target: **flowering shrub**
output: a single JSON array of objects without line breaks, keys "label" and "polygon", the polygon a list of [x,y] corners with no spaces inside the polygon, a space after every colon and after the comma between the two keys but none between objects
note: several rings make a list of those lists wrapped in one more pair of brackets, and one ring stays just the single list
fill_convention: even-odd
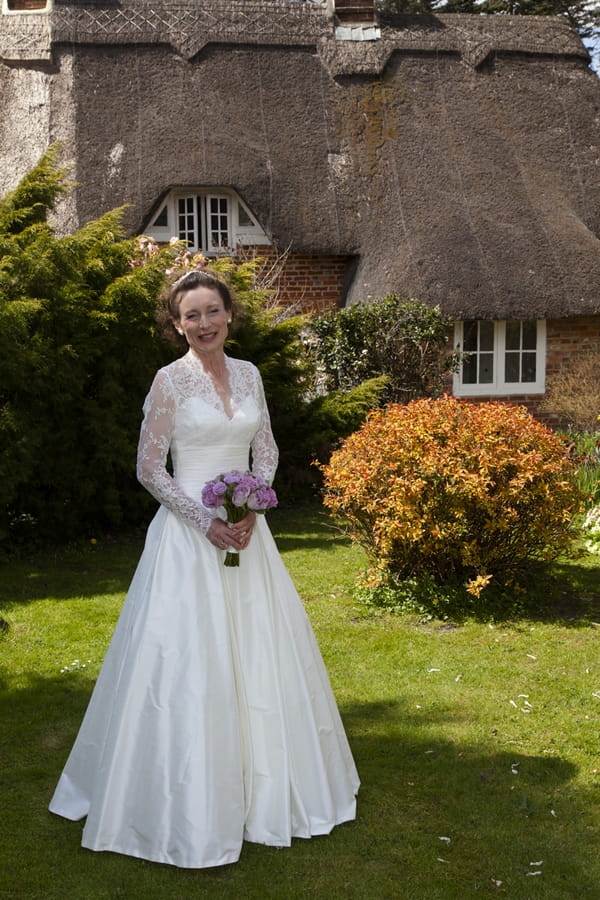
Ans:
[{"label": "flowering shrub", "polygon": [[566,434],[569,441],[571,456],[577,468],[577,479],[579,487],[586,501],[588,507],[600,506],[600,430],[590,431],[579,431],[569,430]]},{"label": "flowering shrub", "polygon": [[600,555],[600,506],[590,509],[587,513],[582,526],[582,530],[584,538],[584,542],[587,552]]},{"label": "flowering shrub", "polygon": [[386,572],[398,580],[425,576],[439,585],[462,585],[476,598],[491,584],[498,586],[516,583],[532,562],[554,559],[569,548],[573,535],[571,521],[579,506],[579,496],[574,483],[574,469],[563,439],[535,420],[524,408],[500,403],[472,403],[446,397],[418,400],[405,406],[395,405],[371,413],[365,424],[334,452],[328,465],[324,466],[324,502],[330,510],[348,520],[350,534],[367,550],[379,573]]}]

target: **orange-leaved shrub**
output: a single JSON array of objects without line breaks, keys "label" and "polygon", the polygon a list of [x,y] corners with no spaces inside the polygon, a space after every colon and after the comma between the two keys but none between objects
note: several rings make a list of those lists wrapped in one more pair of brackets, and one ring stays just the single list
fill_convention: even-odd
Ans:
[{"label": "orange-leaved shrub", "polygon": [[366,549],[372,560],[398,578],[426,576],[439,584],[463,584],[477,596],[490,581],[499,586],[517,582],[533,561],[553,560],[569,548],[573,537],[571,521],[580,504],[572,466],[564,440],[532,417],[525,408],[496,402],[476,403],[446,397],[419,400],[374,411],[360,429],[347,438],[322,469],[324,476],[324,501],[329,510],[347,520],[351,536]]}]

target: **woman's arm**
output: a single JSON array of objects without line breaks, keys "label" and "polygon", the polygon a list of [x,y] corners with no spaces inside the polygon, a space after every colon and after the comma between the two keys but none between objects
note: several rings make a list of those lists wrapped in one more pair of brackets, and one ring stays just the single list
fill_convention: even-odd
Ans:
[{"label": "woman's arm", "polygon": [[170,379],[166,370],[160,370],[155,377],[144,405],[144,417],[141,428],[137,457],[137,477],[140,482],[158,502],[206,534],[211,524],[213,517],[200,501],[192,498],[185,493],[169,473],[166,467],[167,457],[173,432],[176,406],[174,390]]},{"label": "woman's arm", "polygon": [[254,395],[261,414],[259,427],[251,444],[252,456],[252,472],[261,477],[271,485],[276,472],[279,453],[272,432],[269,414],[260,373],[255,369]]}]

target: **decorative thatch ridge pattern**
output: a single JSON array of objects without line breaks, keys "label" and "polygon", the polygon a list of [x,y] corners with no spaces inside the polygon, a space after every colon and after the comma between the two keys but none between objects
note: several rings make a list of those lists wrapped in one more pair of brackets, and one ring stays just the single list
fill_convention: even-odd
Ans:
[{"label": "decorative thatch ridge pattern", "polygon": [[52,43],[83,42],[121,44],[168,43],[185,58],[191,58],[210,43],[275,44],[290,46],[316,46],[334,76],[358,73],[379,74],[394,51],[457,52],[471,66],[479,65],[492,51],[588,56],[576,34],[562,20],[545,17],[508,17],[445,15],[393,16],[383,17],[382,39],[366,48],[336,41],[332,22],[325,5],[281,0],[211,0],[203,2],[180,0],[176,3],[129,0],[128,4],[71,5],[58,3],[45,14],[4,16],[0,30],[0,60],[44,60],[50,58]]}]

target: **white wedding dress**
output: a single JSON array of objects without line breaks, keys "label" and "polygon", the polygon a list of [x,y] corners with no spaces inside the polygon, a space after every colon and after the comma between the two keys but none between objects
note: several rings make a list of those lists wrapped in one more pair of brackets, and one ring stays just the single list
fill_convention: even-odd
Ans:
[{"label": "white wedding dress", "polygon": [[[146,543],[82,725],[50,805],[51,811],[74,821],[86,817],[82,845],[183,867],[204,867],[236,862],[244,840],[279,846],[289,846],[292,838],[326,834],[337,824],[354,818],[359,780],[320,653],[304,609],[278,553],[264,516],[259,516],[248,548],[240,552],[240,567],[224,567],[224,555],[204,537],[213,514],[198,501],[203,485],[221,472],[248,468],[251,447],[253,471],[271,481],[278,458],[258,370],[248,362],[226,359],[234,404],[229,418],[200,362],[191,352],[158,372],[146,401],[138,457],[138,477],[162,504],[149,528]],[[173,459],[173,478],[165,467],[169,448]]]}]

